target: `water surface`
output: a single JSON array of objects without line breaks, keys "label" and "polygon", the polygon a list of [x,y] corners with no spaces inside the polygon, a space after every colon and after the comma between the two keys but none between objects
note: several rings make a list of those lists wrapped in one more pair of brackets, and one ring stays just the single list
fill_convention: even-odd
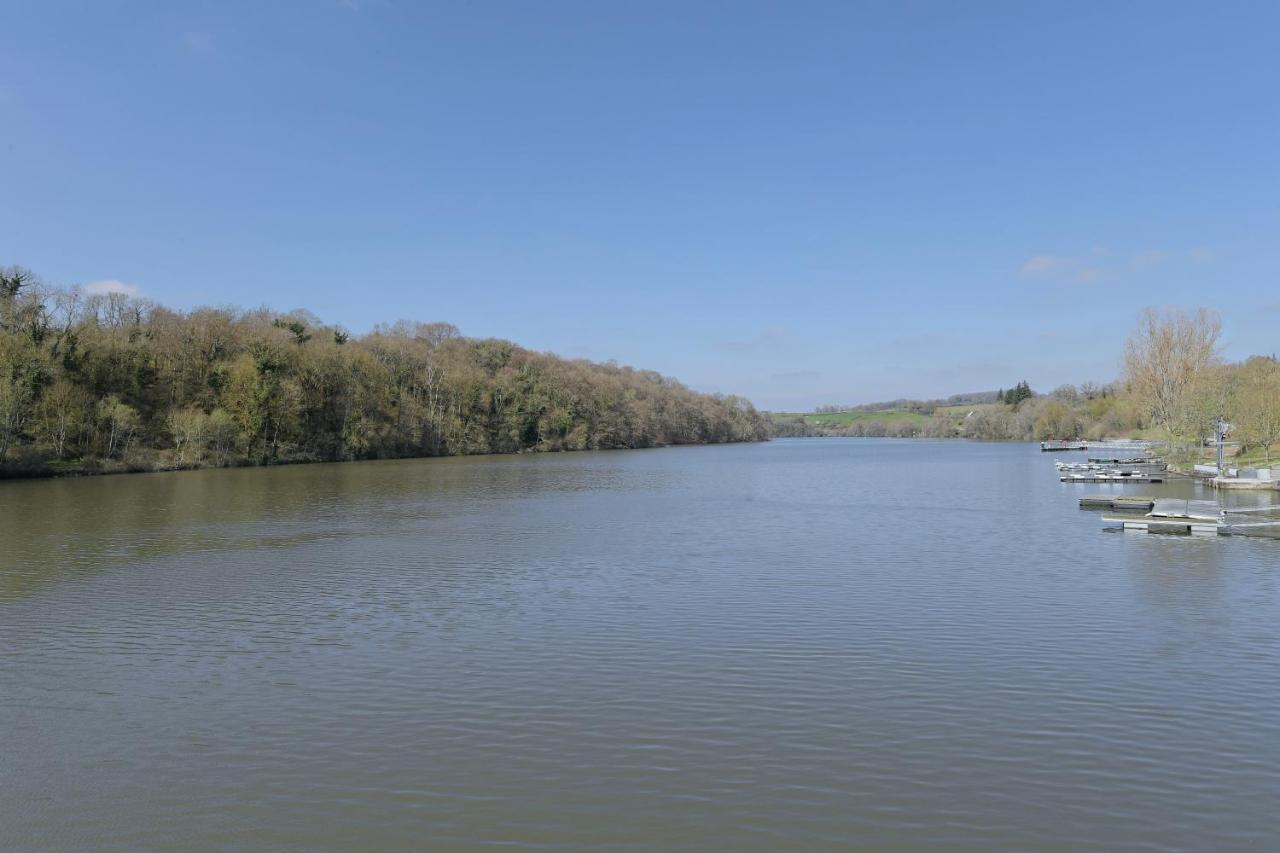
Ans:
[{"label": "water surface", "polygon": [[[814,849],[841,844],[894,849],[1273,849],[1280,845],[1280,541],[1103,534],[1098,514],[1076,509],[1078,495],[1121,487],[1058,484],[1049,456],[1023,445],[803,438],[742,446],[251,469],[0,484],[0,849],[396,849],[419,847]],[[1191,485],[1122,487],[1131,492],[1192,495]]]}]

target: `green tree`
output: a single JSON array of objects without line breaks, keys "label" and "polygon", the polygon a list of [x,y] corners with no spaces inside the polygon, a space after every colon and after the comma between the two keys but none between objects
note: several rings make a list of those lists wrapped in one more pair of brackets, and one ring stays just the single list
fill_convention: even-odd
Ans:
[{"label": "green tree", "polygon": [[1270,465],[1271,446],[1280,441],[1280,366],[1274,358],[1254,357],[1241,367],[1238,380],[1234,387],[1230,407],[1230,418],[1236,433],[1247,446],[1260,448],[1263,453],[1265,464]]},{"label": "green tree", "polygon": [[122,402],[116,395],[112,394],[101,400],[97,408],[99,427],[103,437],[105,458],[112,458],[118,453],[123,457],[129,446],[139,425],[139,414],[134,408]]},{"label": "green tree", "polygon": [[767,438],[769,423],[746,400],[698,394],[656,373],[535,353],[507,341],[467,339],[450,324],[401,321],[358,337],[299,310],[283,317],[262,309],[202,308],[182,313],[122,294],[93,295],[47,287],[24,269],[0,269],[0,465],[79,457],[85,462],[123,458],[135,447],[162,461],[197,466],[210,457],[215,464],[604,447],[629,447]]},{"label": "green tree", "polygon": [[206,427],[205,439],[207,448],[212,451],[216,464],[225,466],[229,461],[238,436],[237,426],[232,415],[224,409],[218,407],[210,413]]},{"label": "green tree", "polygon": [[49,380],[49,372],[34,344],[20,336],[8,335],[0,337],[0,462],[4,461],[11,450],[25,434],[30,419],[34,415],[41,390]]},{"label": "green tree", "polygon": [[174,443],[178,464],[184,466],[199,462],[205,448],[205,444],[209,429],[209,416],[197,406],[188,406],[183,408],[171,410],[167,419],[167,425]]},{"label": "green tree", "polygon": [[40,401],[40,417],[42,438],[55,459],[61,460],[67,457],[72,446],[80,436],[90,419],[89,414],[93,410],[92,401],[88,394],[65,376],[60,376],[44,392]]}]

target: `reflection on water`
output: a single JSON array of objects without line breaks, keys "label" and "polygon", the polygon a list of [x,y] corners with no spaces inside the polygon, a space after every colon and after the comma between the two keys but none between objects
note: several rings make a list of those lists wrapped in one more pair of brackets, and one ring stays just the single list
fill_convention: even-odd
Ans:
[{"label": "reflection on water", "polygon": [[[623,488],[622,472],[607,464],[608,453],[595,456],[588,481],[578,469],[535,468],[539,457],[494,458],[480,457],[185,472],[163,474],[0,483],[0,540],[9,544],[0,576],[0,597],[17,595],[63,576],[173,554],[241,548],[285,547],[367,533],[372,524],[385,531],[398,523],[451,515],[466,507],[536,493]],[[624,487],[635,490],[657,487],[643,476],[629,478]]]},{"label": "reflection on water", "polygon": [[[749,849],[867,847],[1269,849],[1279,840],[1273,813],[1280,785],[1278,541],[1102,534],[1099,515],[1075,509],[1083,486],[1057,483],[1050,460],[1027,446],[833,439],[734,447],[310,466],[0,484],[0,725],[7,742],[0,764],[0,848],[385,849],[495,845]],[[1195,487],[1178,484],[1120,488],[1173,495]]]}]

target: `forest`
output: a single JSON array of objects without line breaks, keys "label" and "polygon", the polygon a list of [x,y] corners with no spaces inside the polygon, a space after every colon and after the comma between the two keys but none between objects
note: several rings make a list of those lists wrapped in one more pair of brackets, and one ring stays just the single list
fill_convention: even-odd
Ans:
[{"label": "forest", "polygon": [[452,324],[399,321],[357,336],[302,311],[206,307],[180,312],[128,294],[53,287],[23,267],[0,268],[0,476],[25,476],[470,454],[626,448],[765,440],[772,436],[843,435],[1025,440],[1138,436],[1162,438],[1185,457],[1196,456],[1218,417],[1225,418],[1240,452],[1269,464],[1280,437],[1280,364],[1274,356],[1257,356],[1231,364],[1219,356],[1220,319],[1213,312],[1148,309],[1124,347],[1122,378],[1108,384],[1067,385],[1039,394],[1024,379],[996,392],[974,392],[937,400],[821,407],[810,415],[769,415],[741,397],[700,394],[659,373],[530,351],[505,340],[466,338]]},{"label": "forest", "polygon": [[0,268],[0,475],[24,476],[467,454],[624,448],[765,440],[770,436],[770,423],[744,398],[697,393],[658,373],[529,351],[506,340],[465,338],[452,324],[399,321],[357,336],[306,313],[207,307],[182,312],[119,292],[92,294],[78,288],[54,288],[25,268]]}]

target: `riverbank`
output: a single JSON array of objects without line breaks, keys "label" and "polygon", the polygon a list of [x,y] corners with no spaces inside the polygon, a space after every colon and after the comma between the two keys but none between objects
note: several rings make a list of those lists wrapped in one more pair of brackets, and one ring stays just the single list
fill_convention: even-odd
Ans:
[{"label": "riverbank", "polygon": [[923,438],[966,438],[991,441],[1026,441],[1065,437],[1100,438],[1133,429],[1127,418],[1114,416],[1118,401],[1112,396],[1081,397],[1081,392],[1061,392],[1062,396],[1025,398],[1014,403],[998,402],[948,403],[944,401],[907,401],[902,406],[802,413],[768,413],[776,436],[809,436]]},{"label": "riverbank", "polygon": [[240,460],[217,465],[204,462],[196,464],[182,464],[170,459],[147,462],[140,459],[73,461],[40,464],[29,468],[0,467],[0,481],[63,478],[92,477],[128,474],[164,473],[235,468],[269,468],[289,466],[371,461],[405,461],[421,459],[568,453],[595,451],[617,451],[683,447],[760,443],[770,441],[770,437],[721,441],[681,442],[628,446],[573,448],[527,448],[505,452],[486,452],[443,454],[424,454],[343,459],[280,459],[263,462]]},{"label": "riverbank", "polygon": [[507,340],[465,337],[452,324],[396,321],[359,336],[301,310],[282,314],[265,309],[199,308],[182,313],[122,293],[91,294],[48,287],[26,270],[6,268],[0,278],[0,467],[21,476],[114,473],[251,464],[426,457],[552,450],[606,449],[761,440],[770,436],[768,421],[743,397],[698,392],[659,372],[532,351]]}]

